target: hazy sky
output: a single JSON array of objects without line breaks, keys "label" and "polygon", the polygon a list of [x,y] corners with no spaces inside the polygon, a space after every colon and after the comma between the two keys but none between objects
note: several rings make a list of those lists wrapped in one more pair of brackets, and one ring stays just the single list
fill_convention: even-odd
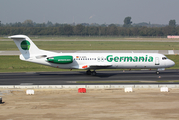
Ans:
[{"label": "hazy sky", "polygon": [[72,22],[79,23],[97,23],[102,24],[104,23],[109,24],[113,23],[122,24],[125,17],[130,16],[132,17],[132,23],[147,22],[161,24],[168,24],[170,19],[175,19],[177,24],[179,24],[179,0],[0,0],[0,21],[3,23],[9,23],[22,22],[28,19],[32,19],[34,22],[40,23],[50,21],[54,23],[74,23]]}]

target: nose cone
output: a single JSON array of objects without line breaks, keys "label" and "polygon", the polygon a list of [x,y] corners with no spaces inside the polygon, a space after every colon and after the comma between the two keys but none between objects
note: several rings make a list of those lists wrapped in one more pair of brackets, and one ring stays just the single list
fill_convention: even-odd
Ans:
[{"label": "nose cone", "polygon": [[171,60],[170,59],[167,63],[167,67],[171,67],[175,65],[175,62]]}]

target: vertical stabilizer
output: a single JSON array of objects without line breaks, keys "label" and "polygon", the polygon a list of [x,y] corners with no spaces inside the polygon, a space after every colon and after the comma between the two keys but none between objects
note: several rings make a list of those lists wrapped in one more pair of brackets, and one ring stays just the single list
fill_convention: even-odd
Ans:
[{"label": "vertical stabilizer", "polygon": [[15,36],[11,36],[7,37],[13,39],[16,45],[25,59],[28,59],[32,56],[36,55],[41,54],[41,50],[36,46],[28,36],[22,35],[13,35]]}]

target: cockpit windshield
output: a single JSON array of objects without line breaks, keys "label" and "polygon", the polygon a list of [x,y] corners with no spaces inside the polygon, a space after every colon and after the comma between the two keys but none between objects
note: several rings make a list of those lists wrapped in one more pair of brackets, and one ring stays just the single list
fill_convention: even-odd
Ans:
[{"label": "cockpit windshield", "polygon": [[163,60],[169,59],[166,57],[162,57],[162,61]]}]

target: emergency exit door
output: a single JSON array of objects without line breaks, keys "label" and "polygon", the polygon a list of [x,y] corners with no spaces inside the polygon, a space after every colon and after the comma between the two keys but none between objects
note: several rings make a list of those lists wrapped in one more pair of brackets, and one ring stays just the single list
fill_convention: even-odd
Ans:
[{"label": "emergency exit door", "polygon": [[159,57],[156,57],[155,60],[155,65],[159,65],[160,64],[159,59]]}]

